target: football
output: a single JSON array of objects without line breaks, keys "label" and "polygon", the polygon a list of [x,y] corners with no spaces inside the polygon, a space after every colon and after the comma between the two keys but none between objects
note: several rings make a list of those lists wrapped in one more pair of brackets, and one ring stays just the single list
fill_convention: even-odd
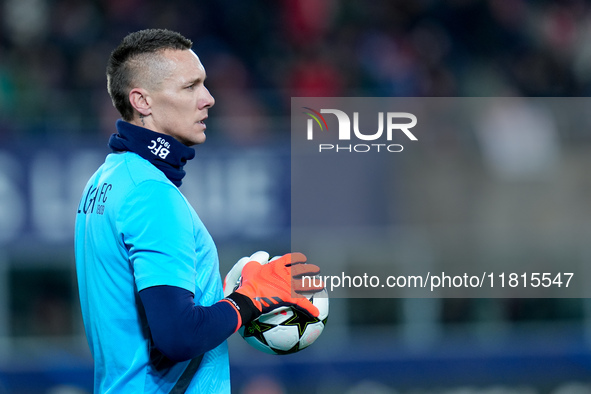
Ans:
[{"label": "football", "polygon": [[311,302],[319,309],[320,313],[318,317],[314,318],[303,312],[293,307],[281,307],[260,316],[244,326],[239,331],[240,335],[253,347],[266,353],[280,355],[291,354],[299,351],[309,346],[320,336],[327,322],[329,310],[329,300],[327,291],[325,289],[308,297]]}]

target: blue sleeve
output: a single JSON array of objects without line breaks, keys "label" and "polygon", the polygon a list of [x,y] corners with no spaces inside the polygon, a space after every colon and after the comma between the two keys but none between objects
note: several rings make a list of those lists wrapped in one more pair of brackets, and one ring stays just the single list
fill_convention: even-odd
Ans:
[{"label": "blue sleeve", "polygon": [[188,360],[216,347],[233,333],[238,323],[238,317],[234,308],[227,302],[219,302],[211,306],[205,307],[195,305],[193,294],[182,288],[171,286],[157,286],[147,288],[139,292],[142,301],[154,344],[166,357],[176,362]]}]

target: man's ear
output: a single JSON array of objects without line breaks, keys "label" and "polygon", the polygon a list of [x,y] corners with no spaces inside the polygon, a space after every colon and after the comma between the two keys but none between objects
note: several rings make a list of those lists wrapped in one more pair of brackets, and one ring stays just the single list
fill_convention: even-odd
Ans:
[{"label": "man's ear", "polygon": [[142,115],[145,116],[151,115],[151,101],[147,91],[141,88],[133,88],[129,93],[129,100],[132,107]]}]

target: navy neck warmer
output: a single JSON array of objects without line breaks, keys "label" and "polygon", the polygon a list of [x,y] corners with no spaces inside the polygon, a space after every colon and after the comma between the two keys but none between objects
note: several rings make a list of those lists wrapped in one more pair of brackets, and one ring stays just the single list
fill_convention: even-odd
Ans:
[{"label": "navy neck warmer", "polygon": [[129,151],[137,154],[151,163],[163,172],[170,181],[178,187],[182,185],[182,180],[186,173],[183,168],[187,161],[195,158],[195,150],[182,144],[171,136],[149,130],[118,119],[116,126],[118,133],[113,134],[110,138],[109,143],[109,147],[115,152]]}]

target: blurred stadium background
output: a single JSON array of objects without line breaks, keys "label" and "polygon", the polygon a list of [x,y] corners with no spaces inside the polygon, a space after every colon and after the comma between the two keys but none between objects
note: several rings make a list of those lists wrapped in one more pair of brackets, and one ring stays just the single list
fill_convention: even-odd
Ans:
[{"label": "blurred stadium background", "polygon": [[[83,393],[92,391],[92,366],[79,315],[72,248],[73,220],[83,184],[108,151],[106,143],[117,117],[106,92],[104,72],[107,55],[126,33],[151,26],[178,30],[191,39],[208,72],[207,85],[217,101],[209,117],[207,145],[199,147],[183,188],[212,233],[219,247],[223,274],[240,257],[262,248],[278,254],[289,248],[290,98],[323,96],[478,97],[571,97],[581,118],[565,127],[548,115],[552,127],[543,156],[527,171],[486,148],[475,128],[441,129],[441,134],[427,138],[433,154],[407,162],[393,174],[401,184],[402,214],[388,219],[404,234],[406,228],[456,234],[433,242],[429,236],[406,244],[405,254],[432,252],[441,259],[472,259],[475,252],[460,241],[464,234],[481,250],[494,250],[500,258],[529,258],[531,249],[539,259],[589,261],[591,176],[591,132],[584,97],[591,93],[591,2],[581,0],[537,1],[515,0],[302,0],[214,1],[164,0],[0,0],[0,335],[0,393]],[[327,330],[309,350],[284,358],[257,353],[236,337],[230,339],[233,383],[235,393],[591,393],[591,305],[584,299],[334,299]],[[363,260],[349,262],[362,271]],[[486,231],[494,222],[496,238]]]}]

